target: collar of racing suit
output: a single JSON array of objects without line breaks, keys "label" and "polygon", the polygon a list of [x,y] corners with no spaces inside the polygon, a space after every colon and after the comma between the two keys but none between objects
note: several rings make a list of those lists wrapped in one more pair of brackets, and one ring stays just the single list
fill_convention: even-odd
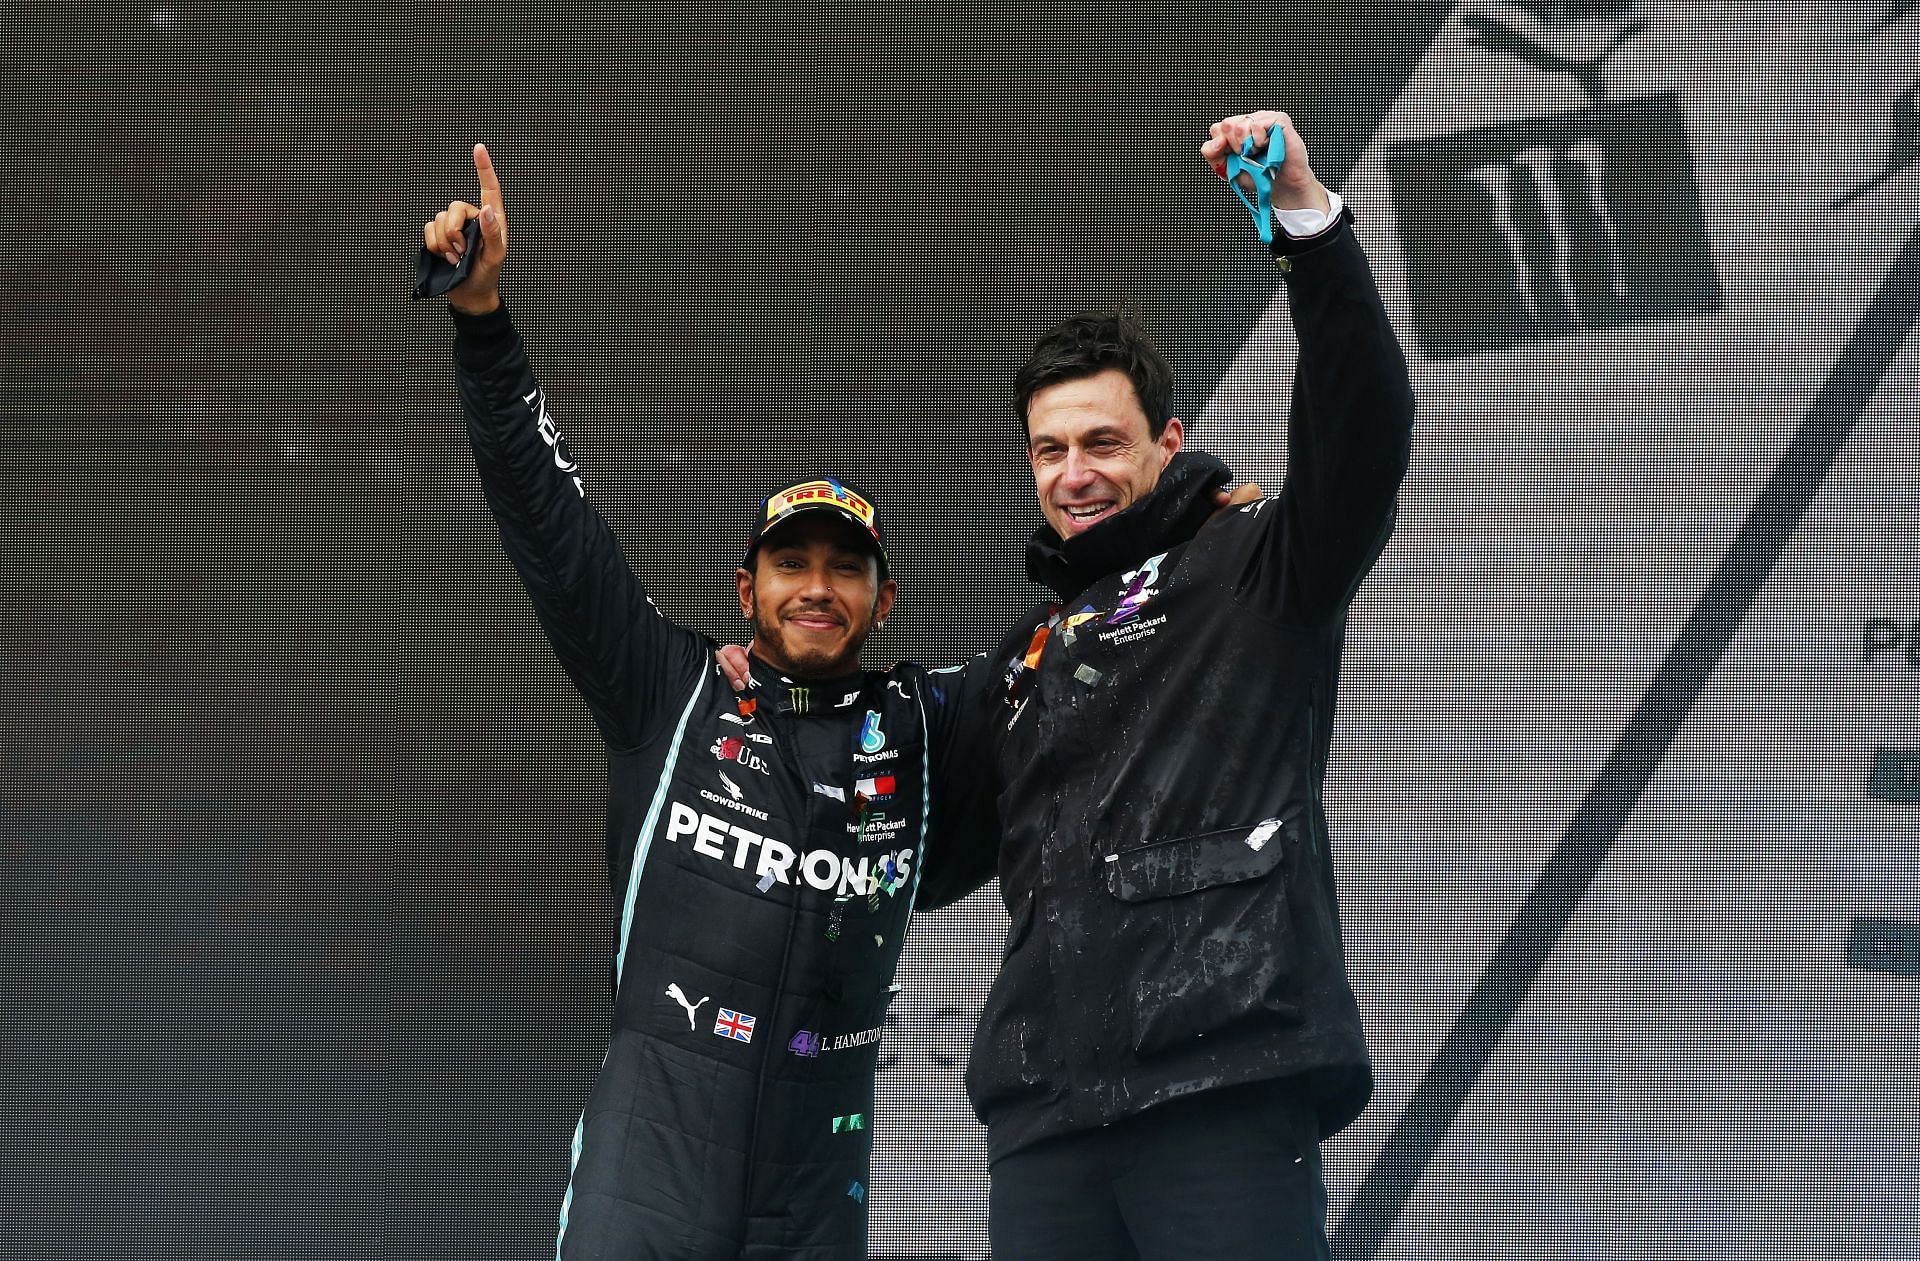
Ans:
[{"label": "collar of racing suit", "polygon": [[1102,577],[1130,568],[1193,537],[1214,513],[1213,492],[1232,479],[1226,464],[1195,448],[1182,448],[1167,465],[1153,491],[1130,506],[1064,543],[1050,525],[1040,525],[1027,544],[1026,563],[1029,578],[1055,591],[1063,601],[1070,601]]},{"label": "collar of racing suit", "polygon": [[812,717],[829,714],[852,705],[857,701],[869,677],[869,672],[858,668],[846,674],[825,678],[795,678],[781,672],[757,656],[749,654],[749,672],[754,684],[747,695],[762,701],[775,713]]}]

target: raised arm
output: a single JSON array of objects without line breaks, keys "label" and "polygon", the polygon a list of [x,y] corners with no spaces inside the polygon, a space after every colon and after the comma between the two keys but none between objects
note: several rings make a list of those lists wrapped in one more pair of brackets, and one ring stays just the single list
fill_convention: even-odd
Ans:
[{"label": "raised arm", "polygon": [[475,145],[474,160],[483,204],[456,201],[422,228],[425,247],[457,265],[467,249],[462,233],[474,217],[481,225],[468,278],[446,294],[456,329],[455,355],[460,398],[484,492],[508,556],[525,585],[554,652],[587,703],[609,747],[619,750],[642,744],[674,696],[709,663],[704,640],[666,621],[652,605],[608,525],[586,499],[577,466],[547,409],[547,400],[499,295],[499,279],[507,251],[506,214],[497,173],[484,146]]},{"label": "raised arm", "polygon": [[[1340,614],[1382,549],[1392,528],[1398,491],[1408,464],[1415,404],[1405,358],[1363,251],[1353,233],[1351,216],[1312,174],[1307,148],[1286,113],[1265,111],[1216,123],[1201,156],[1221,175],[1226,154],[1237,150],[1250,135],[1261,152],[1275,130],[1284,137],[1288,152],[1273,181],[1273,205],[1287,231],[1274,233],[1273,254],[1283,273],[1299,348],[1288,431],[1288,469],[1279,504],[1282,527],[1274,536],[1287,553],[1272,571],[1280,580],[1274,589],[1289,616],[1311,621]],[[1292,236],[1299,211],[1332,211],[1332,218],[1310,235]]]}]

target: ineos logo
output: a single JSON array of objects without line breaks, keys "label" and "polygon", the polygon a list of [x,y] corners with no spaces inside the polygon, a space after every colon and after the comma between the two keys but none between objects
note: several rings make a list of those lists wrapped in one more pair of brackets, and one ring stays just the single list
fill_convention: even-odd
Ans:
[{"label": "ineos logo", "polygon": [[723,736],[709,750],[718,760],[734,763],[765,775],[769,773],[768,764],[755,753],[744,740],[733,736]]},{"label": "ineos logo", "polygon": [[577,473],[579,465],[571,458],[565,439],[549,416],[543,390],[537,390],[523,396],[523,400],[536,415],[536,428],[543,442],[551,449],[555,466],[563,473],[570,475],[577,492],[584,496],[584,483]]}]

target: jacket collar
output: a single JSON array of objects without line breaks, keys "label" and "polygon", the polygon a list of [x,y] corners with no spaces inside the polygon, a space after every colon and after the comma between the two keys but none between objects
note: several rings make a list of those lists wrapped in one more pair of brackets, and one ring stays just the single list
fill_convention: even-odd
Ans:
[{"label": "jacket collar", "polygon": [[794,715],[825,714],[854,705],[863,693],[870,677],[869,672],[860,669],[841,675],[825,678],[796,678],[781,672],[756,655],[749,655],[750,690],[740,698],[764,703],[775,713]]},{"label": "jacket collar", "polygon": [[1041,524],[1027,544],[1026,564],[1028,577],[1054,591],[1067,602],[1103,577],[1135,567],[1144,560],[1192,538],[1214,512],[1212,492],[1232,479],[1230,471],[1221,461],[1196,449],[1184,448],[1171,459],[1153,491],[1129,507],[1065,542],[1049,525]]}]

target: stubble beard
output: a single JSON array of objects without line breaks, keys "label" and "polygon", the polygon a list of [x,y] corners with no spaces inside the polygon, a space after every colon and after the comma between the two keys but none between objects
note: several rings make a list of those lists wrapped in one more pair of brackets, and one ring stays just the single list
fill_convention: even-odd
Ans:
[{"label": "stubble beard", "polygon": [[759,655],[780,670],[797,678],[828,678],[848,673],[857,668],[859,650],[865,639],[865,633],[858,633],[848,641],[844,653],[836,655],[822,650],[801,650],[790,643],[779,620],[764,616],[756,592],[750,624]]}]

